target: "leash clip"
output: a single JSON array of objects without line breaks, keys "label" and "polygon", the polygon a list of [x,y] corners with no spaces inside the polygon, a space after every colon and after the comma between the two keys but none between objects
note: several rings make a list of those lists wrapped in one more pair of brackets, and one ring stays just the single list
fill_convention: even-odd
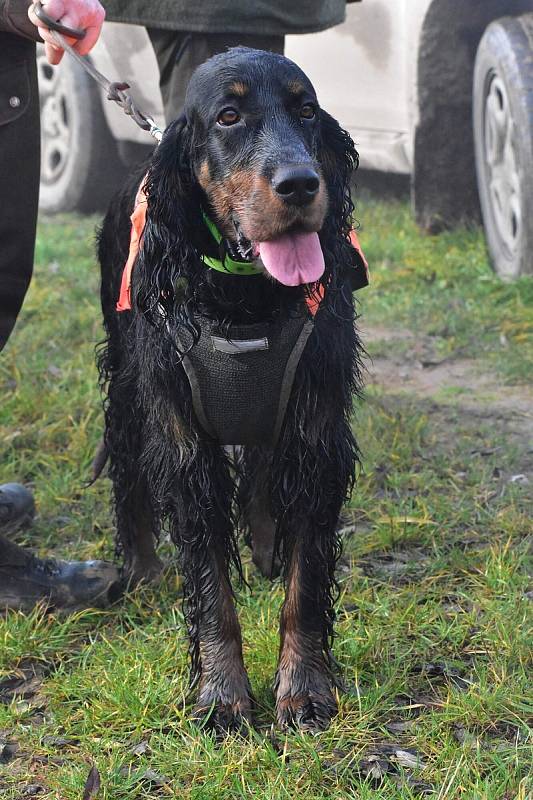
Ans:
[{"label": "leash clip", "polygon": [[152,117],[145,114],[137,108],[132,97],[127,91],[130,87],[129,84],[122,82],[110,82],[107,94],[107,99],[117,103],[121,107],[125,114],[131,117],[138,126],[149,133],[158,143],[162,140],[163,133],[156,124]]}]

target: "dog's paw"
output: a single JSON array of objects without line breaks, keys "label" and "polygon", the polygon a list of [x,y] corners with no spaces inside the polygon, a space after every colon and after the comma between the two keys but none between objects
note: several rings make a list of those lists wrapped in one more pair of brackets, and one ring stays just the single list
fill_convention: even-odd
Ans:
[{"label": "dog's paw", "polygon": [[193,713],[193,721],[202,729],[214,732],[218,736],[234,733],[244,735],[251,729],[253,704],[249,682],[245,671],[239,674],[235,674],[231,677],[229,671],[221,675],[215,675],[211,674],[209,680],[202,684]]},{"label": "dog's paw", "polygon": [[252,727],[252,706],[249,696],[228,704],[214,698],[210,704],[206,705],[205,701],[199,702],[195,706],[192,717],[193,722],[203,730],[214,732],[218,736],[224,736],[230,734],[246,735]]},{"label": "dog's paw", "polygon": [[297,728],[303,731],[314,733],[326,730],[338,710],[337,702],[332,691],[329,679],[322,671],[314,670],[302,673],[299,669],[297,678],[288,679],[278,671],[276,706],[278,724],[283,728]]}]

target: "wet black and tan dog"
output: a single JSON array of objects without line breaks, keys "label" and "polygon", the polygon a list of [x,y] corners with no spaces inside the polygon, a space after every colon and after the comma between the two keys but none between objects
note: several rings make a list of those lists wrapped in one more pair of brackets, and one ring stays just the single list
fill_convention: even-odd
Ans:
[{"label": "wet black and tan dog", "polygon": [[[236,530],[239,515],[248,528],[254,561],[266,576],[281,568],[286,587],[275,690],[278,722],[313,729],[325,728],[336,711],[330,667],[336,589],[335,566],[340,550],[337,528],[339,513],[353,481],[358,450],[350,426],[352,403],[360,377],[351,280],[361,258],[350,242],[351,212],[349,180],[358,158],[350,137],[320,106],[308,77],[288,58],[239,47],[209,60],[196,71],[190,83],[183,116],[170,125],[153,157],[145,180],[146,222],[131,281],[131,309],[117,314],[116,305],[129,246],[131,214],[137,185],[118,199],[106,217],[100,239],[103,309],[108,337],[100,366],[106,393],[106,444],[114,490],[118,541],[129,581],[151,580],[162,568],[154,548],[161,525],[167,526],[181,556],[193,678],[198,686],[197,714],[218,729],[231,730],[252,718],[252,702],[230,576],[231,569],[241,573]],[[227,444],[242,445],[237,465],[229,458]]]}]

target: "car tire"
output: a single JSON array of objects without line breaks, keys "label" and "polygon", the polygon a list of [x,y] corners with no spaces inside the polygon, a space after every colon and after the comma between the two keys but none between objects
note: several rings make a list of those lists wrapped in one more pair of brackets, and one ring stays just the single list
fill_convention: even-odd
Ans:
[{"label": "car tire", "polygon": [[533,39],[533,14],[527,14],[520,17],[499,19],[488,26],[479,44],[476,57],[473,84],[473,127],[478,188],[486,239],[493,268],[503,280],[510,281],[520,276],[533,274],[533,61],[530,44]]},{"label": "car tire", "polygon": [[44,49],[40,46],[37,57],[41,111],[41,163],[40,210],[49,214],[71,211],[88,213],[104,209],[112,194],[125,176],[126,170],[118,154],[117,148],[106,122],[102,107],[103,98],[97,85],[90,77],[67,53],[58,67],[51,67],[45,59]]}]

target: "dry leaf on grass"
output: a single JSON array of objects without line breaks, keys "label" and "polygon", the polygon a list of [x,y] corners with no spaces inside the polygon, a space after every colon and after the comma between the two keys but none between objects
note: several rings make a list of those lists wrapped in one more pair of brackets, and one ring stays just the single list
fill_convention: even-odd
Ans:
[{"label": "dry leaf on grass", "polygon": [[34,797],[40,794],[45,791],[45,787],[40,784],[27,784],[21,791],[21,797]]},{"label": "dry leaf on grass", "polygon": [[69,747],[76,746],[79,744],[79,740],[74,738],[69,738],[61,736],[47,735],[42,738],[42,742],[43,746],[53,748],[60,750]]},{"label": "dry leaf on grass", "polygon": [[100,776],[97,768],[93,765],[88,775],[85,785],[82,800],[93,800],[96,798],[100,788]]},{"label": "dry leaf on grass", "polygon": [[399,694],[394,699],[395,705],[398,710],[408,711],[415,715],[420,714],[423,709],[430,709],[442,707],[444,703],[439,696],[414,693],[412,695],[404,694]]},{"label": "dry leaf on grass", "polygon": [[169,782],[167,777],[158,773],[151,769],[148,769],[139,775],[138,781],[143,783],[156,788],[160,788]]},{"label": "dry leaf on grass", "polygon": [[456,741],[465,746],[474,749],[479,746],[480,742],[477,736],[467,730],[463,725],[457,723],[453,725],[453,735]]},{"label": "dry leaf on grass", "polygon": [[169,779],[165,776],[158,773],[151,769],[142,770],[133,769],[131,764],[122,767],[119,772],[123,776],[131,778],[137,784],[142,784],[149,788],[157,789],[161,788],[169,783]]},{"label": "dry leaf on grass", "polygon": [[362,758],[358,759],[353,753],[347,750],[336,749],[332,751],[330,760],[324,763],[325,769],[338,775],[345,775],[347,770],[353,771],[359,776],[359,780],[370,780],[373,784],[380,785],[386,775],[393,778],[398,785],[404,785],[408,786],[418,793],[428,793],[433,787],[411,776],[411,771],[425,768],[425,763],[416,751],[405,748],[397,744],[383,743],[376,743],[367,748]]},{"label": "dry leaf on grass", "polygon": [[28,700],[38,694],[47,671],[41,663],[23,662],[17,670],[0,680],[0,703],[8,705],[12,703],[14,699],[23,700]]},{"label": "dry leaf on grass", "polygon": [[435,788],[430,784],[408,774],[400,776],[393,776],[392,779],[399,789],[408,788],[413,795],[426,796],[435,794]]},{"label": "dry leaf on grass", "polygon": [[32,763],[36,764],[47,765],[61,766],[68,763],[68,759],[61,757],[56,757],[50,756],[46,754],[36,754],[32,756]]},{"label": "dry leaf on grass", "polygon": [[414,727],[414,720],[393,720],[385,724],[386,729],[391,733],[395,734],[402,733],[409,731]]},{"label": "dry leaf on grass", "polygon": [[152,751],[151,750],[148,740],[143,740],[135,745],[130,749],[130,753],[137,756],[144,755],[150,755]]},{"label": "dry leaf on grass", "polygon": [[420,674],[432,678],[440,679],[454,685],[458,688],[465,690],[470,686],[470,682],[463,677],[460,669],[447,664],[443,662],[428,662],[420,665],[416,665],[410,670],[414,674]]}]

